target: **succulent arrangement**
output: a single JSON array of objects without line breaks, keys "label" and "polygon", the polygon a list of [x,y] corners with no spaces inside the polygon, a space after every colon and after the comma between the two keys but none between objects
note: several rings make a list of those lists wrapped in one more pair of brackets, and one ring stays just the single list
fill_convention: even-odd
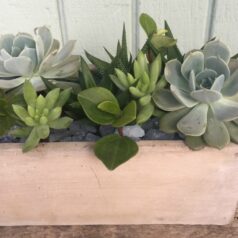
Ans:
[{"label": "succulent arrangement", "polygon": [[167,22],[163,29],[158,28],[154,20],[148,14],[142,14],[139,22],[147,35],[147,39],[143,47],[138,52],[134,59],[127,49],[125,25],[123,29],[122,40],[118,42],[115,56],[106,49],[110,61],[102,60],[86,52],[86,56],[91,65],[82,57],[72,54],[75,41],[70,41],[60,48],[59,41],[53,38],[50,30],[46,27],[35,28],[34,36],[24,33],[19,33],[15,36],[10,34],[0,37],[0,136],[8,135],[18,138],[23,138],[23,153],[32,150],[42,141],[46,142],[53,131],[69,128],[73,122],[79,121],[78,128],[82,120],[97,126],[107,126],[114,129],[97,140],[94,146],[95,155],[103,162],[108,169],[112,170],[133,157],[138,151],[138,146],[135,139],[125,133],[125,128],[136,127],[142,127],[152,119],[158,122],[160,131],[170,134],[175,133],[184,139],[186,145],[193,150],[199,150],[207,146],[221,149],[231,142],[238,143],[238,60],[236,56],[232,57],[229,48],[221,41],[215,38],[206,43],[201,49],[194,49],[183,55],[179,49]]}]

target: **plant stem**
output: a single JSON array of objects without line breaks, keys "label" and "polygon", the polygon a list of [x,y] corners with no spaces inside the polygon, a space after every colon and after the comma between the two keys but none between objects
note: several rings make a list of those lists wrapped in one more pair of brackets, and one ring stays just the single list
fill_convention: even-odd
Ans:
[{"label": "plant stem", "polygon": [[117,129],[120,136],[123,136],[123,128],[121,127]]}]

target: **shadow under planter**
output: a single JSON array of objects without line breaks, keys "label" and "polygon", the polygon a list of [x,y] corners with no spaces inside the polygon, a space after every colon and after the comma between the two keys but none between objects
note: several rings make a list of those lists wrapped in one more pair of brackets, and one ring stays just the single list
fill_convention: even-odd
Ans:
[{"label": "shadow under planter", "polygon": [[31,152],[23,154],[19,144],[0,144],[0,225],[8,226],[19,225],[74,225],[97,224],[215,224],[222,225],[229,224],[234,216],[238,199],[238,146],[232,144],[220,151],[210,148],[195,152],[190,150],[180,141],[143,141],[139,143],[140,151],[138,155],[113,171],[108,171],[100,161],[96,159],[91,148],[93,144],[89,143],[57,143],[41,144],[38,148]]}]

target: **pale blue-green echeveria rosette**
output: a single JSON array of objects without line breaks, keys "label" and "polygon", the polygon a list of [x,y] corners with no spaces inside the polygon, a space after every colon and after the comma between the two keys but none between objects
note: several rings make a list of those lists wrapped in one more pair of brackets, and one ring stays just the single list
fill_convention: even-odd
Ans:
[{"label": "pale blue-green echeveria rosette", "polygon": [[185,135],[185,142],[190,148],[197,149],[203,148],[206,144],[213,147],[222,148],[231,141],[238,142],[237,124],[238,112],[238,63],[234,60],[230,60],[230,51],[228,46],[216,39],[209,42],[200,50],[194,51],[186,54],[182,63],[175,59],[170,61],[166,64],[164,74],[165,78],[170,85],[168,89],[157,89],[154,93],[153,98],[156,105],[160,108],[168,112],[160,121],[161,130],[170,133],[175,132],[179,132]]},{"label": "pale blue-green echeveria rosette", "polygon": [[44,87],[41,77],[49,79],[53,79],[66,78],[73,75],[78,71],[79,61],[79,57],[71,54],[75,44],[75,41],[70,41],[60,49],[59,41],[53,38],[49,28],[43,26],[35,29],[34,36],[26,33],[19,33],[15,35],[10,34],[2,35],[0,39],[0,89],[11,89],[23,84],[26,79],[30,79],[35,88],[39,90],[43,89]]}]

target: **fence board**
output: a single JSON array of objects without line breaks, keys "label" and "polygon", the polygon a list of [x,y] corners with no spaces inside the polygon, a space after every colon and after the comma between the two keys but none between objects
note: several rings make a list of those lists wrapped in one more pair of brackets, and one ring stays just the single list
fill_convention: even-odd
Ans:
[{"label": "fence board", "polygon": [[61,39],[58,17],[56,1],[42,0],[26,0],[22,1],[16,0],[1,0],[1,13],[0,30],[0,34],[11,33],[16,33],[20,31],[23,32],[27,32],[32,33],[35,27],[45,25],[50,26],[55,38]]},{"label": "fence board", "polygon": [[[163,27],[163,22],[165,18],[167,20],[175,36],[178,40],[178,44],[182,52],[185,52],[194,48],[199,48],[203,45],[205,37],[208,10],[209,2],[206,0],[181,0],[177,1],[171,0],[140,0],[139,5],[139,13],[145,12],[151,15],[155,19],[161,28]],[[139,44],[141,47],[145,39],[145,35],[142,29],[140,29],[139,34],[140,40]]]},{"label": "fence board", "polygon": [[132,2],[128,0],[113,0],[115,1],[107,0],[64,0],[65,14],[65,19],[67,27],[67,33],[69,38],[74,39],[78,39],[78,41],[75,52],[79,53],[83,53],[84,48],[92,54],[102,57],[107,57],[102,47],[106,47],[110,51],[115,52],[117,40],[121,38],[123,22],[125,22],[128,35],[128,44],[130,49],[132,44],[131,38],[132,26]]},{"label": "fence board", "polygon": [[229,45],[231,49],[233,54],[237,53],[238,51],[238,33],[237,29],[238,17],[238,1],[236,0],[225,0],[227,1],[220,0],[216,0],[217,4],[216,8],[217,10],[215,15],[214,13],[214,25],[213,29],[212,36],[216,36]]}]

